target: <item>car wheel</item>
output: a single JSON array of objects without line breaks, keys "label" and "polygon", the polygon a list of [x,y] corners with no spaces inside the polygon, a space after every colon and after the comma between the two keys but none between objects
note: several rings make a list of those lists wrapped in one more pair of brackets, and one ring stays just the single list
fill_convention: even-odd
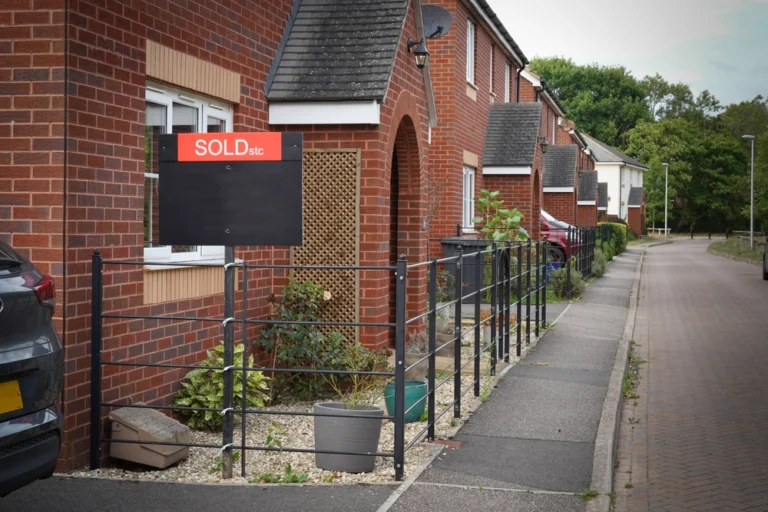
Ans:
[{"label": "car wheel", "polygon": [[560,262],[560,263],[564,262],[564,254],[561,248],[556,246],[550,246],[549,253],[551,261],[556,262]]}]

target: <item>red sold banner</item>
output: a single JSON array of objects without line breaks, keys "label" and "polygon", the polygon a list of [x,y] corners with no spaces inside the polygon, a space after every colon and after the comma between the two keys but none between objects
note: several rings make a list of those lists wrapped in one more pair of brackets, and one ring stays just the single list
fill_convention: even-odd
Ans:
[{"label": "red sold banner", "polygon": [[210,162],[233,161],[282,161],[282,134],[278,132],[248,132],[246,133],[202,133],[178,134],[178,162]]}]

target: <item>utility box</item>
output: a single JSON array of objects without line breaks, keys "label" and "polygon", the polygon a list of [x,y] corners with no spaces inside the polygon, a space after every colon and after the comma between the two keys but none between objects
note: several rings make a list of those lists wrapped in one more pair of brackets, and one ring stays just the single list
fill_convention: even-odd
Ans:
[{"label": "utility box", "polygon": [[[181,443],[188,443],[190,438],[188,427],[156,410],[150,409],[126,407],[114,410],[109,414],[109,418],[112,422],[111,440],[116,441],[127,440],[131,443],[115,442],[110,443],[110,456],[117,459],[125,460],[161,469],[165,468],[188,457],[189,448],[175,445],[145,444],[143,442],[154,443],[158,442]],[[145,405],[138,402],[136,405]]]}]

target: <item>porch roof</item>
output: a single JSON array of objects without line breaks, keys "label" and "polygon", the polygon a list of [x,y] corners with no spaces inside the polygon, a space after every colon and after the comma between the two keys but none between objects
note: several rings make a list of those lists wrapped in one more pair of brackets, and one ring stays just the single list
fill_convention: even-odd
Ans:
[{"label": "porch roof", "polygon": [[578,189],[578,201],[596,201],[598,192],[598,175],[597,171],[583,170],[580,175]]},{"label": "porch roof", "polygon": [[545,157],[543,180],[543,185],[545,188],[552,187],[574,187],[577,168],[578,156],[579,147],[574,144],[568,144],[566,145],[550,145]]},{"label": "porch roof", "polygon": [[383,101],[386,95],[408,6],[408,0],[297,0],[265,85],[268,101],[273,102],[365,100]]},{"label": "porch roof", "polygon": [[644,191],[643,187],[631,187],[629,194],[628,203],[627,201],[628,206],[642,206],[644,195]]},{"label": "porch roof", "polygon": [[496,102],[491,106],[482,162],[483,167],[492,167],[533,166],[541,117],[541,103],[510,103]]},{"label": "porch roof", "polygon": [[602,182],[598,184],[597,190],[598,196],[598,208],[607,209],[608,205],[608,182]]}]

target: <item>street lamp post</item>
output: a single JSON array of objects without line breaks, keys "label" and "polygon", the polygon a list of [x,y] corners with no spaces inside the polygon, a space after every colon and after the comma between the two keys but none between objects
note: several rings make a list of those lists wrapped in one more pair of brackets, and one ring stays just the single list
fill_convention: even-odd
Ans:
[{"label": "street lamp post", "polygon": [[665,232],[665,238],[668,238],[668,175],[669,163],[661,163],[665,168],[665,195],[664,216],[665,220],[664,224]]},{"label": "street lamp post", "polygon": [[753,239],[754,229],[754,153],[755,135],[745,134],[741,138],[751,141],[751,177],[750,200],[750,251],[754,251],[754,243]]}]

